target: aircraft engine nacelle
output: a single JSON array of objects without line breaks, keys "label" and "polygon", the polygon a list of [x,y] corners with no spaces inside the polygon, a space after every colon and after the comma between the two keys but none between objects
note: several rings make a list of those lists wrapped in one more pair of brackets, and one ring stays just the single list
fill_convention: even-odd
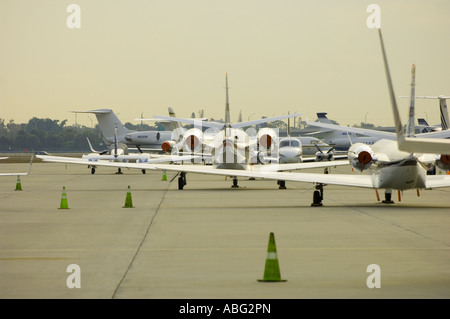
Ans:
[{"label": "aircraft engine nacelle", "polygon": [[159,143],[161,138],[161,134],[159,132],[155,131],[137,131],[139,132],[135,132],[126,134],[125,139],[128,143],[131,143],[137,145],[155,144]]},{"label": "aircraft engine nacelle", "polygon": [[201,151],[201,149],[203,142],[203,133],[200,129],[194,128],[193,128],[186,131],[183,136],[184,144],[183,148],[188,151]]},{"label": "aircraft engine nacelle", "polygon": [[172,140],[167,140],[161,143],[161,148],[163,152],[167,153],[171,152],[173,148],[176,144],[176,142]]},{"label": "aircraft engine nacelle", "polygon": [[360,143],[356,143],[351,145],[348,151],[348,158],[353,168],[357,170],[362,171],[368,169],[372,164],[373,157],[373,153],[371,147],[366,144]]},{"label": "aircraft engine nacelle", "polygon": [[450,155],[447,155],[443,154],[439,156],[438,157],[436,160],[436,164],[439,168],[443,170],[448,171],[450,170]]},{"label": "aircraft engine nacelle", "polygon": [[315,161],[317,162],[326,161],[333,161],[334,159],[334,155],[332,151],[327,152],[325,153],[321,151],[319,151],[315,153],[315,157],[316,157]]},{"label": "aircraft engine nacelle", "polygon": [[276,141],[278,138],[277,132],[274,129],[270,128],[263,128],[258,131],[257,136],[258,144],[261,150],[272,150]]},{"label": "aircraft engine nacelle", "polygon": [[127,145],[126,145],[122,143],[117,143],[117,150],[116,152],[115,144],[110,144],[109,147],[109,154],[114,155],[127,155],[129,154]]}]

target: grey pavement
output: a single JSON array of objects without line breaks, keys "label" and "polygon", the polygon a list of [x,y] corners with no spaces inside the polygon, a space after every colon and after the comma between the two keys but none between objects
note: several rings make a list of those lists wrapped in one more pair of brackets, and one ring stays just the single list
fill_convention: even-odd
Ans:
[{"label": "grey pavement", "polygon": [[[450,188],[421,191],[419,198],[414,191],[404,192],[401,202],[390,205],[377,202],[374,190],[326,185],[323,207],[311,207],[313,189],[310,184],[289,182],[285,190],[278,189],[275,181],[239,179],[239,189],[230,188],[232,181],[223,177],[187,173],[187,185],[184,190],[178,190],[174,172],[167,174],[167,181],[162,181],[162,172],[125,170],[119,176],[113,168],[98,168],[94,176],[85,166],[48,163],[34,163],[31,175],[21,177],[22,191],[15,191],[16,176],[0,177],[0,299],[25,298],[167,299],[184,298],[244,299],[255,298],[292,299],[315,298],[450,298]],[[273,283],[257,282],[263,277],[270,231],[275,234],[281,276],[287,282]],[[68,288],[67,279],[75,273],[66,271],[71,264],[79,265],[80,288]],[[372,273],[366,270],[372,264],[378,265],[380,288],[369,288],[367,282]],[[27,171],[28,163],[0,163],[1,171]],[[64,185],[66,189],[69,209],[59,209]],[[123,208],[129,185],[134,208]],[[332,173],[348,172],[348,167],[335,168]]]}]

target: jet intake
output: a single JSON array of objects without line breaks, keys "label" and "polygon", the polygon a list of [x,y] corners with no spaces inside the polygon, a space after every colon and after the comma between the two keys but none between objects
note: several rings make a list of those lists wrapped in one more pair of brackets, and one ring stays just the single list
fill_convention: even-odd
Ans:
[{"label": "jet intake", "polygon": [[368,145],[361,143],[355,143],[349,148],[348,153],[348,158],[353,168],[357,170],[362,171],[368,169],[372,165],[373,157],[373,153],[371,149]]},{"label": "jet intake", "polygon": [[450,155],[449,155],[441,154],[437,160],[436,158],[436,164],[439,168],[443,170],[448,171],[450,170]]},{"label": "jet intake", "polygon": [[203,132],[198,129],[194,128],[185,132],[184,137],[183,135],[184,143],[184,148],[189,151],[201,151],[202,142],[203,140]]},{"label": "jet intake", "polygon": [[274,144],[277,139],[278,138],[277,133],[274,129],[270,128],[263,128],[258,131],[257,138],[259,145],[259,147],[263,149],[264,150],[272,150]]},{"label": "jet intake", "polygon": [[171,151],[176,144],[176,142],[172,140],[167,140],[162,143],[161,144],[161,148],[163,152],[167,153],[171,152]]}]

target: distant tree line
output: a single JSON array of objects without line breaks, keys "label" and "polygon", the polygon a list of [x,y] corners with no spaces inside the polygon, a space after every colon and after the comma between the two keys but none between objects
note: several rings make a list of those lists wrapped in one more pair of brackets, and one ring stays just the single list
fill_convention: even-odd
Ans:
[{"label": "distant tree line", "polygon": [[[27,123],[16,124],[13,119],[6,123],[5,119],[0,118],[0,152],[35,152],[39,151],[56,152],[91,152],[87,141],[87,137],[95,150],[105,150],[108,146],[104,144],[98,124],[93,128],[79,125],[67,126],[67,119],[63,120],[64,121],[32,117]],[[128,129],[138,131],[171,129],[160,122],[156,122],[153,127],[145,123],[133,124],[128,122],[124,124]],[[287,130],[287,123],[283,121],[275,121],[261,125],[257,125],[256,129],[263,127],[279,128],[281,134]],[[363,122],[358,126],[368,128],[374,128],[373,124]],[[183,125],[187,130],[194,125]],[[300,124],[300,120],[296,123]],[[214,119],[209,120],[214,122]]]},{"label": "distant tree line", "polygon": [[[35,152],[39,151],[56,152],[68,152],[72,151],[91,152],[86,138],[88,137],[94,149],[99,150],[103,150],[107,148],[103,141],[98,124],[94,128],[78,125],[67,126],[67,120],[60,121],[47,118],[43,119],[34,117],[26,123],[17,124],[11,119],[7,124],[5,120],[0,118],[0,152]],[[151,127],[145,124],[135,125],[126,122],[125,126],[134,130],[141,130],[158,129],[158,127]]]}]

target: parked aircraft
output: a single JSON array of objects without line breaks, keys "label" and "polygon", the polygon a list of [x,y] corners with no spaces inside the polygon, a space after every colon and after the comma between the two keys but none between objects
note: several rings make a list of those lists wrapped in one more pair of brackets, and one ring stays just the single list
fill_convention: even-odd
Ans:
[{"label": "parked aircraft", "polygon": [[[305,122],[309,125],[324,128],[336,137],[333,139],[323,138],[324,142],[331,145],[335,145],[337,149],[345,149],[345,147],[349,147],[352,143],[359,142],[369,145],[372,145],[380,139],[396,140],[397,136],[395,132],[390,132],[354,127],[349,127],[326,123],[318,122],[313,122],[306,120]],[[415,138],[423,138],[428,140],[433,139],[450,139],[450,130],[445,130],[443,131],[439,131],[415,134]],[[345,138],[348,140],[344,142]]]},{"label": "parked aircraft", "polygon": [[450,96],[446,96],[440,95],[442,96],[416,96],[416,99],[439,99],[440,113],[441,124],[432,125],[428,124],[428,123],[425,119],[421,118],[418,119],[418,123],[420,128],[420,132],[424,133],[429,132],[440,131],[449,129],[449,123],[450,123],[448,110],[446,102],[446,99],[450,98]]},{"label": "parked aircraft", "polygon": [[161,152],[161,144],[165,141],[171,139],[172,131],[159,131],[155,130],[145,131],[134,131],[126,128],[116,115],[111,109],[96,109],[98,110],[84,111],[74,111],[74,113],[92,113],[96,115],[104,141],[108,144],[111,150],[111,145],[114,145],[117,138],[118,148],[122,150],[124,154],[128,152],[128,148],[133,147],[137,148],[141,152],[144,150]]},{"label": "parked aircraft", "polygon": [[[290,133],[290,122],[288,117],[287,136],[279,139],[278,146],[278,163],[296,163],[314,161],[329,161],[337,159],[342,159],[346,158],[346,155],[339,155],[335,158],[333,147],[314,137],[293,137]],[[304,156],[306,153],[313,156]],[[311,147],[315,151],[311,153]]]},{"label": "parked aircraft", "polygon": [[428,132],[439,131],[441,130],[441,126],[439,125],[431,125],[423,118],[418,118],[418,124],[417,126],[419,130],[419,132],[424,133]]},{"label": "parked aircraft", "polygon": [[[323,189],[326,184],[335,185],[350,186],[385,190],[385,198],[384,203],[393,203],[391,196],[393,190],[401,191],[411,189],[431,189],[441,187],[450,187],[450,175],[426,175],[426,165],[430,163],[430,157],[423,155],[398,150],[397,140],[380,139],[371,146],[361,143],[353,144],[348,151],[349,161],[353,168],[361,172],[366,171],[370,174],[327,174],[287,172],[282,172],[277,169],[269,168],[273,165],[254,166],[238,169],[229,167],[219,166],[206,168],[205,166],[195,165],[178,165],[123,163],[106,163],[105,166],[153,169],[162,170],[172,170],[180,173],[179,184],[179,189],[183,189],[185,174],[189,172],[230,176],[237,180],[238,177],[249,177],[288,181],[307,182],[315,184],[312,206],[321,206],[323,198]],[[234,140],[239,141],[239,138],[234,138],[229,136],[225,129],[224,149],[234,151],[236,144]],[[381,30],[379,32],[389,89],[393,88],[381,34]],[[391,101],[396,101],[392,89],[391,96]],[[303,165],[314,164],[324,164],[322,163],[298,163]],[[394,119],[400,119],[397,115],[394,110]],[[396,120],[396,128],[402,128]],[[45,160],[45,156],[38,156]],[[46,159],[52,161],[51,157]]]},{"label": "parked aircraft", "polygon": [[332,124],[331,120],[329,120],[324,112],[317,113],[319,122],[310,122],[306,119],[306,123],[311,126],[320,127],[320,131],[307,134],[312,135],[319,134],[322,141],[331,146],[338,151],[347,151],[352,143],[356,143],[360,142],[368,145],[372,145],[380,138],[378,137],[367,136],[365,135],[361,136],[361,134],[347,129],[347,127],[339,126],[335,124]]},{"label": "parked aircraft", "polygon": [[[200,121],[197,119],[183,119],[172,116],[168,117],[155,115],[154,118],[180,123],[194,124],[194,127],[185,131],[181,131],[177,138],[171,142],[170,152],[175,148],[177,152],[186,152],[190,154],[203,154],[210,158],[215,157],[221,150],[226,139],[238,149],[242,150],[246,149],[245,152],[249,152],[249,156],[250,162],[257,163],[259,157],[270,155],[277,147],[278,134],[277,130],[268,127],[262,128],[257,132],[250,126],[301,115],[299,113],[295,114],[275,117],[243,122],[231,123],[230,118],[230,114],[228,89],[228,74],[226,74],[225,80],[226,84],[225,117],[225,122]],[[228,162],[225,166],[230,166]],[[246,126],[248,129],[243,131]]]},{"label": "parked aircraft", "polygon": [[[275,131],[267,129],[259,130],[255,139],[251,139],[249,135],[240,128],[301,115],[297,114],[287,115],[244,122],[231,123],[228,93],[228,78],[226,74],[226,86],[225,123],[209,122],[201,122],[201,124],[219,131],[210,138],[206,139],[201,128],[196,127],[185,132],[182,141],[183,147],[194,154],[203,153],[206,148],[212,158],[213,166],[197,165],[167,165],[161,164],[162,170],[174,170],[180,173],[178,180],[178,188],[183,189],[186,184],[186,172],[225,175],[233,178],[233,187],[238,187],[238,176],[257,177],[252,174],[256,172],[259,178],[262,171],[266,172],[309,168],[328,167],[340,165],[348,165],[347,162],[332,163],[328,162],[299,163],[289,164],[254,165],[254,156],[260,156],[261,152],[267,155],[266,151],[271,150],[276,139]],[[99,163],[98,165],[117,167],[125,167],[145,169],[158,169],[157,164],[135,163]],[[82,164],[86,164],[85,160],[66,159],[59,157],[40,156],[43,160]],[[191,123],[198,125],[198,121],[190,119],[182,119],[171,117],[155,116],[153,117],[178,122]],[[247,175],[235,174],[244,171]],[[282,181],[280,186],[284,186]]]},{"label": "parked aircraft", "polygon": [[437,99],[439,100],[440,110],[441,126],[441,130],[445,130],[449,129],[450,123],[448,110],[446,100],[450,98],[450,96],[447,96],[441,95],[439,96],[416,96],[416,98],[423,99]]},{"label": "parked aircraft", "polygon": [[[120,162],[129,162],[148,163],[175,162],[188,161],[196,158],[196,156],[186,155],[170,155],[162,154],[140,153],[124,153],[123,150],[118,148],[118,143],[116,138],[112,149],[108,152],[101,152],[94,150],[90,142],[87,138],[92,153],[88,154],[83,154],[81,158],[90,161],[88,168],[91,168],[91,174],[95,174],[96,168],[97,167],[96,163],[103,161]],[[122,173],[121,169],[119,166],[117,173],[120,174]],[[142,168],[142,173],[145,174],[146,170]]]}]

